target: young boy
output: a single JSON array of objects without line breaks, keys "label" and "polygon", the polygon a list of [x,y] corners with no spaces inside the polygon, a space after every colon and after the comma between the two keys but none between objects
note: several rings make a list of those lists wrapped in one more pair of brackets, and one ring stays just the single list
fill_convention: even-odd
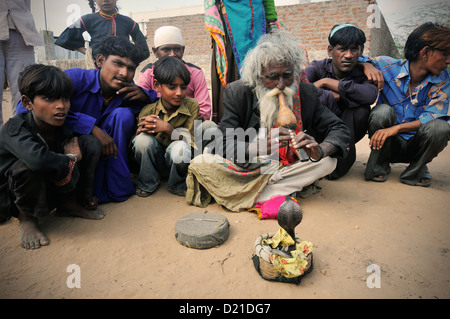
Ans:
[{"label": "young boy", "polygon": [[92,219],[103,219],[104,213],[97,206],[97,202],[93,194],[93,181],[95,169],[101,153],[101,144],[97,138],[87,135],[77,136],[64,125],[70,106],[70,99],[73,89],[72,82],[69,76],[56,67],[37,64],[26,67],[19,77],[18,84],[22,103],[29,112],[18,114],[9,120],[0,130],[0,219],[4,221],[15,215],[19,220],[19,237],[21,246],[27,249],[33,249],[49,244],[49,240],[38,227],[38,220],[47,215],[56,208],[59,215],[80,217]]},{"label": "young boy", "polygon": [[[79,134],[91,134],[98,138],[102,145],[102,155],[97,166],[94,182],[94,192],[100,203],[126,201],[135,191],[135,186],[132,181],[128,163],[130,142],[136,130],[136,119],[143,106],[156,101],[156,93],[152,90],[148,91],[137,86],[132,82],[137,66],[141,63],[138,48],[125,37],[109,36],[103,39],[95,62],[99,68],[90,70],[75,68],[66,70],[65,73],[71,77],[74,88],[74,92],[71,98],[71,107],[66,122],[68,128]],[[23,106],[18,105],[17,113],[24,112]]]},{"label": "young boy", "polygon": [[154,66],[154,89],[161,94],[160,100],[155,103],[145,106],[140,113],[137,134],[132,143],[135,157],[140,167],[137,183],[136,194],[141,197],[146,197],[152,194],[160,185],[160,176],[168,177],[168,190],[173,193],[184,197],[187,188],[185,180],[192,153],[191,148],[194,144],[194,121],[199,115],[199,104],[195,99],[186,97],[186,90],[190,80],[190,73],[182,61],[173,57],[164,57],[156,62]]}]

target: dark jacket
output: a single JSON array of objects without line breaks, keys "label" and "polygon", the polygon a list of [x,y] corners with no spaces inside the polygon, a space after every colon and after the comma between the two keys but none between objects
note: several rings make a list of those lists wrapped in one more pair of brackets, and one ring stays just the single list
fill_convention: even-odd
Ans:
[{"label": "dark jacket", "polygon": [[[347,108],[367,107],[376,101],[378,90],[376,86],[370,82],[369,82],[362,69],[360,69],[357,65],[346,78],[340,81],[338,86],[340,98],[338,102],[329,90],[321,88],[317,88],[320,102],[340,117],[343,110]],[[314,61],[304,70],[309,81],[313,83],[321,79],[326,78],[337,79],[334,72],[331,58],[318,61]]]},{"label": "dark jacket", "polygon": [[[224,157],[238,164],[245,167],[249,163],[237,163],[237,151],[239,147],[241,151],[248,148],[249,141],[240,140],[233,142],[234,134],[227,134],[227,128],[232,129],[241,128],[245,130],[252,128],[259,130],[260,126],[260,117],[257,98],[253,91],[253,89],[244,85],[240,79],[227,85],[224,94],[224,115],[221,121],[220,128],[224,137]],[[312,84],[308,83],[300,83],[299,87],[302,113],[303,129],[320,143],[325,141],[337,147],[338,151],[332,156],[339,157],[345,157],[348,152],[348,144],[350,140],[350,132],[346,124],[327,108],[322,105],[319,100],[316,87]],[[234,145],[234,152],[227,151],[227,145]]]},{"label": "dark jacket", "polygon": [[[60,128],[53,148],[51,149],[40,134],[34,121],[32,113],[21,113],[10,119],[4,126],[0,128],[0,220],[10,218],[10,199],[8,187],[8,180],[7,173],[9,169],[17,160],[21,160],[31,171],[37,171],[52,178],[56,184],[61,184],[61,187],[65,187],[66,191],[74,188],[79,176],[78,166],[69,165],[72,160],[67,156],[63,154],[63,147],[65,142],[73,136],[73,133],[64,126]],[[64,180],[64,184],[58,183]]]}]

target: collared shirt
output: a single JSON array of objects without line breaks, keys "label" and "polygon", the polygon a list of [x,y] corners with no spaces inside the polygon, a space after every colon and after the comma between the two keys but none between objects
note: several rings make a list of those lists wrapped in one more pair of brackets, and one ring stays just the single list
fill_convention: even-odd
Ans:
[{"label": "collared shirt", "polygon": [[[397,115],[397,120],[399,124],[419,120],[423,124],[435,119],[440,118],[448,121],[450,119],[449,108],[450,80],[450,75],[448,70],[443,71],[437,76],[429,74],[411,93],[409,87],[410,80],[409,61],[404,59],[396,59],[384,56],[372,58],[364,56],[360,58],[360,62],[370,62],[383,73],[385,83],[377,104],[387,103],[393,107]],[[411,138],[416,132],[409,132],[399,134],[406,139]]]},{"label": "collared shirt", "polygon": [[[120,107],[130,108],[133,113],[137,116],[142,108],[147,103],[140,101],[131,101],[124,98],[125,94],[116,95],[110,102],[106,109],[102,110],[103,102],[104,102],[99,80],[99,74],[100,70],[92,69],[88,70],[75,68],[64,71],[72,78],[74,89],[71,99],[71,105],[69,113],[65,122],[68,127],[73,131],[83,134],[91,134],[94,125],[100,126],[113,109]],[[143,91],[149,96],[151,102],[157,101],[156,92],[152,90],[148,91],[144,89]],[[27,111],[19,101],[17,108],[17,113],[21,113]]]},{"label": "collared shirt", "polygon": [[[161,99],[155,103],[149,104],[143,108],[139,115],[139,122],[142,117],[150,115],[157,115],[162,120],[169,123],[174,129],[178,129],[177,131],[185,140],[189,144],[194,148],[194,121],[198,118],[199,110],[198,102],[192,98],[186,97],[176,111],[169,116],[169,115],[163,105]],[[156,140],[166,148],[169,146],[172,141],[171,136],[161,132],[155,135]]]},{"label": "collared shirt", "polygon": [[[43,46],[44,44],[42,37],[37,30],[30,9],[30,0],[2,0],[0,3],[0,41],[5,41],[9,40],[9,28],[14,29],[21,34],[27,46]],[[13,25],[9,24],[13,21]]]},{"label": "collared shirt", "polygon": [[[191,78],[187,88],[186,96],[188,97],[195,98],[198,102],[200,109],[200,113],[204,120],[210,120],[211,116],[211,101],[206,81],[205,76],[201,68],[191,63],[187,63],[183,61],[188,69],[190,73]],[[153,89],[154,76],[153,71],[153,65],[151,62],[142,69],[137,82],[138,85],[148,90]]]},{"label": "collared shirt", "polygon": [[[334,97],[329,90],[318,88],[320,101],[326,106],[337,104],[339,110],[333,107],[328,107],[336,113],[345,108],[355,108],[364,105],[370,105],[375,102],[378,94],[378,90],[376,86],[370,83],[360,67],[355,67],[348,76],[341,80],[340,81],[338,87],[340,96],[339,101],[336,102]],[[319,61],[313,61],[305,68],[305,72],[310,83],[313,83],[323,78],[337,79],[333,69],[332,59],[327,58]]]}]

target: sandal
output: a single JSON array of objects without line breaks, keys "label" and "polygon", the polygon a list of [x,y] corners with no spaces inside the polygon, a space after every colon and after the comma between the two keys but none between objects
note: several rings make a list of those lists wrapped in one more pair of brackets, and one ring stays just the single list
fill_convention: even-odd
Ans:
[{"label": "sandal", "polygon": [[427,167],[425,166],[424,172],[422,174],[419,181],[415,184],[415,186],[428,187],[431,185],[431,181],[432,179],[429,171]]},{"label": "sandal", "polygon": [[153,192],[148,192],[143,190],[139,188],[136,188],[135,194],[140,197],[147,197],[151,195],[152,193]]}]

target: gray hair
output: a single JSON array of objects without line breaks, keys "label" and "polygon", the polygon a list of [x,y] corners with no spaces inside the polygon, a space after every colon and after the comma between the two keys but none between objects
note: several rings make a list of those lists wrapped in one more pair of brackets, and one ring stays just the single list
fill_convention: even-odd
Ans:
[{"label": "gray hair", "polygon": [[271,63],[280,63],[294,67],[293,68],[294,76],[297,77],[304,69],[306,62],[305,54],[298,41],[287,31],[280,30],[273,33],[263,35],[259,40],[256,46],[248,52],[243,62],[243,65],[241,69],[241,79],[248,87],[255,87],[260,80],[262,75],[262,68],[267,66]]}]

